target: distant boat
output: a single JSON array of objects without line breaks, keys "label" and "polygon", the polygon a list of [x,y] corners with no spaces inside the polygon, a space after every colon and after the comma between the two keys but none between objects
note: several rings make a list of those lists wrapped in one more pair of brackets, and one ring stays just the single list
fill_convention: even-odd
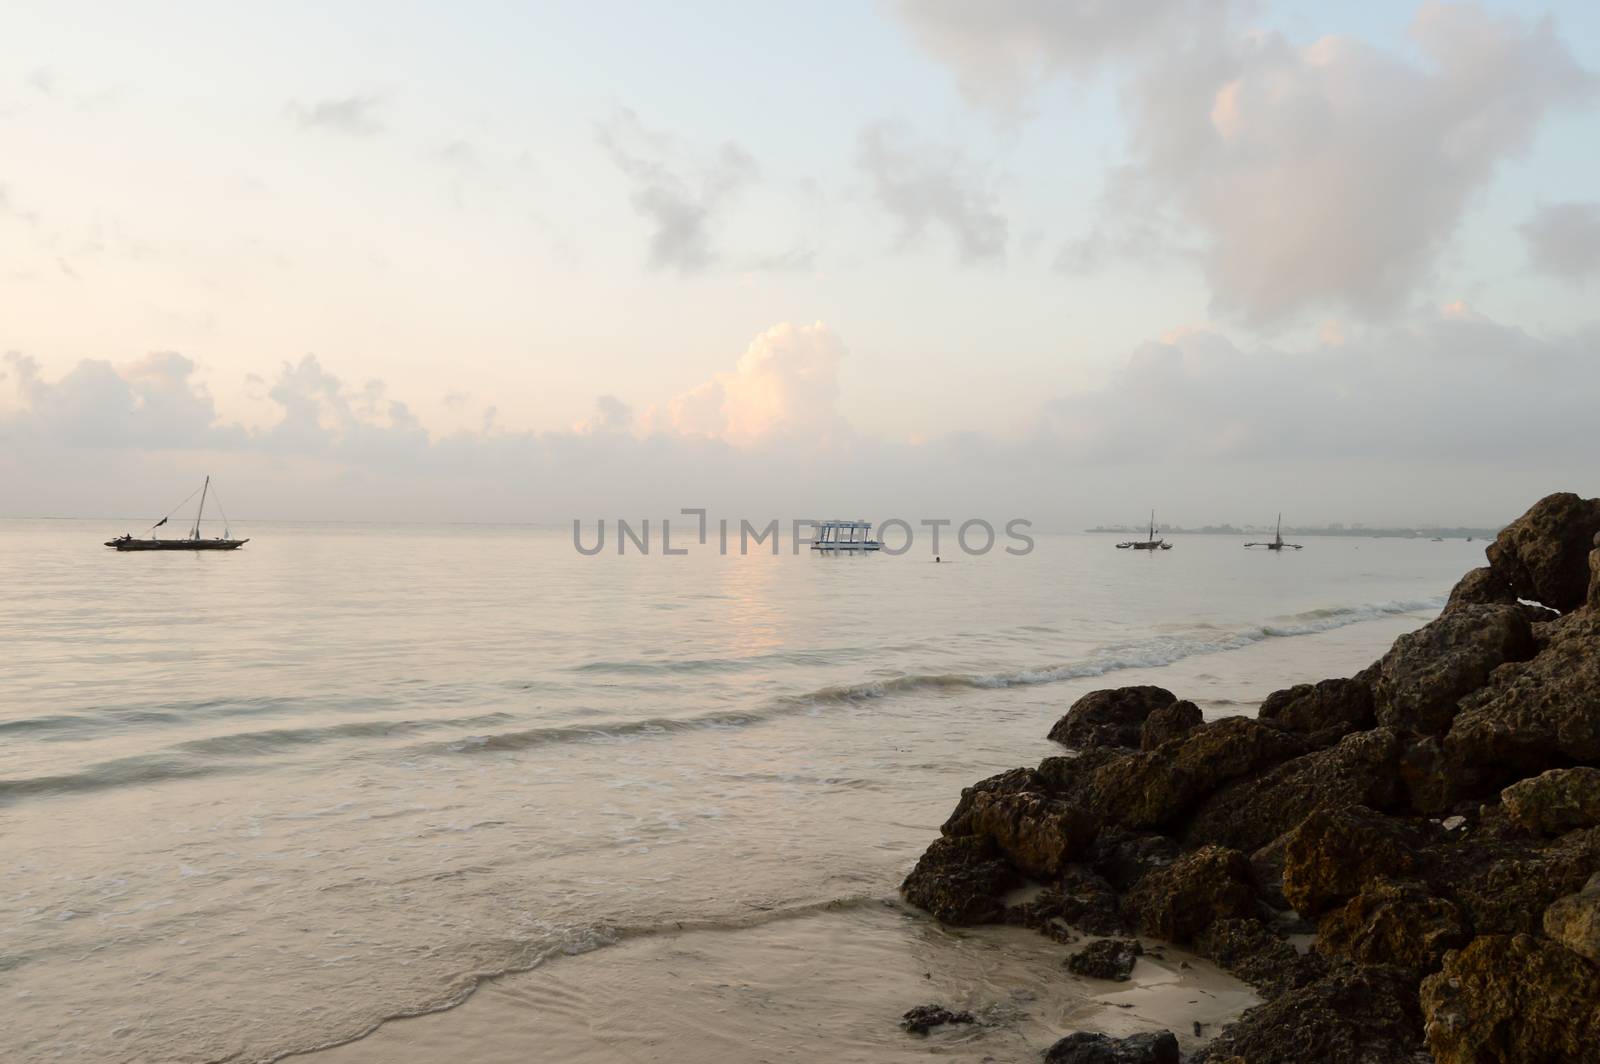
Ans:
[{"label": "distant boat", "polygon": [[1173,545],[1154,536],[1154,517],[1152,509],[1148,538],[1143,541],[1131,540],[1116,544],[1117,549],[1128,549],[1152,551],[1157,550],[1171,550]]},{"label": "distant boat", "polygon": [[818,527],[818,536],[811,544],[811,550],[830,552],[872,552],[882,549],[882,542],[871,537],[871,523],[863,521],[835,521],[822,521]]},{"label": "distant boat", "polygon": [[1250,542],[1243,545],[1247,548],[1254,547],[1264,547],[1270,550],[1279,551],[1290,549],[1296,550],[1303,549],[1302,545],[1287,543],[1282,540],[1281,533],[1281,512],[1278,517],[1274,540],[1270,542]]},{"label": "distant boat", "polygon": [[[224,512],[224,533],[222,537],[202,539],[200,535],[200,526],[209,489],[210,479],[208,475],[199,491],[200,500],[195,519],[188,536],[181,539],[162,539],[152,535],[148,538],[137,539],[128,534],[105,542],[105,546],[114,548],[119,551],[172,551],[176,550],[197,551],[234,550],[247,543],[248,539],[232,539]],[[146,530],[153,533],[155,529],[166,525],[172,514],[170,513]],[[220,501],[217,508],[221,512]]]}]

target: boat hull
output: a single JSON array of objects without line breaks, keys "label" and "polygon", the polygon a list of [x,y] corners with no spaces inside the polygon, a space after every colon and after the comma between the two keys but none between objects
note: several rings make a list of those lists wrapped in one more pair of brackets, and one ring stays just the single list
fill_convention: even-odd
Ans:
[{"label": "boat hull", "polygon": [[198,540],[162,540],[158,539],[142,540],[131,539],[107,541],[105,545],[120,551],[203,551],[236,550],[250,540],[247,539],[238,540],[224,539]]}]

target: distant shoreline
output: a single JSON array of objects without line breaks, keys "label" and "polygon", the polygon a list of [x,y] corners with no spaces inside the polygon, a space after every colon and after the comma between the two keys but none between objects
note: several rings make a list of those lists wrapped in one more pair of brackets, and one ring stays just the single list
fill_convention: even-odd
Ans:
[{"label": "distant shoreline", "polygon": [[[1492,540],[1500,529],[1455,527],[1446,528],[1287,527],[1282,532],[1293,535],[1366,538],[1479,539]],[[1223,525],[1190,529],[1176,526],[1163,526],[1156,531],[1171,535],[1213,535],[1236,536],[1271,534],[1274,530],[1271,526],[1257,527],[1238,527]],[[1089,534],[1127,534],[1148,532],[1145,526],[1097,526],[1082,530]]]}]

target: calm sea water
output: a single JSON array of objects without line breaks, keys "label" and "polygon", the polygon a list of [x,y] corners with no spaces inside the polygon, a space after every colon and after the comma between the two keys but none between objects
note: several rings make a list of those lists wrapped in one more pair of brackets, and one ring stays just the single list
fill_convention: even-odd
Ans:
[{"label": "calm sea water", "polygon": [[1113,550],[1111,537],[1040,535],[1029,557],[901,558],[578,556],[565,529],[260,525],[237,554],[117,554],[98,545],[118,529],[101,523],[0,521],[0,958],[0,1056],[7,1060],[138,1061],[264,1060],[353,1037],[387,1017],[441,1008],[464,998],[481,979],[667,926],[735,927],[839,899],[888,897],[967,782],[1053,751],[1042,734],[1078,693],[1110,682],[1163,682],[1215,715],[1248,711],[1273,686],[1350,672],[1437,610],[1454,579],[1481,559],[1481,544],[1312,538],[1299,554],[1250,553],[1229,537],[1187,537],[1156,557]]}]

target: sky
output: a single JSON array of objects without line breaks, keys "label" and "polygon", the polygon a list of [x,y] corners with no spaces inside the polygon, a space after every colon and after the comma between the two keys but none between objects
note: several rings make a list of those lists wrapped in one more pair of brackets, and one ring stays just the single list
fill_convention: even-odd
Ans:
[{"label": "sky", "polygon": [[511,521],[658,515],[697,505],[753,515],[1024,516],[1050,527],[1136,520],[1153,506],[1176,524],[1255,520],[1498,524],[1552,489],[1600,494],[1594,414],[1600,395],[1600,8],[1593,4],[1038,0],[644,4],[564,3],[141,5],[14,1],[0,18],[0,516],[159,516],[210,472],[241,516],[290,519]]}]

